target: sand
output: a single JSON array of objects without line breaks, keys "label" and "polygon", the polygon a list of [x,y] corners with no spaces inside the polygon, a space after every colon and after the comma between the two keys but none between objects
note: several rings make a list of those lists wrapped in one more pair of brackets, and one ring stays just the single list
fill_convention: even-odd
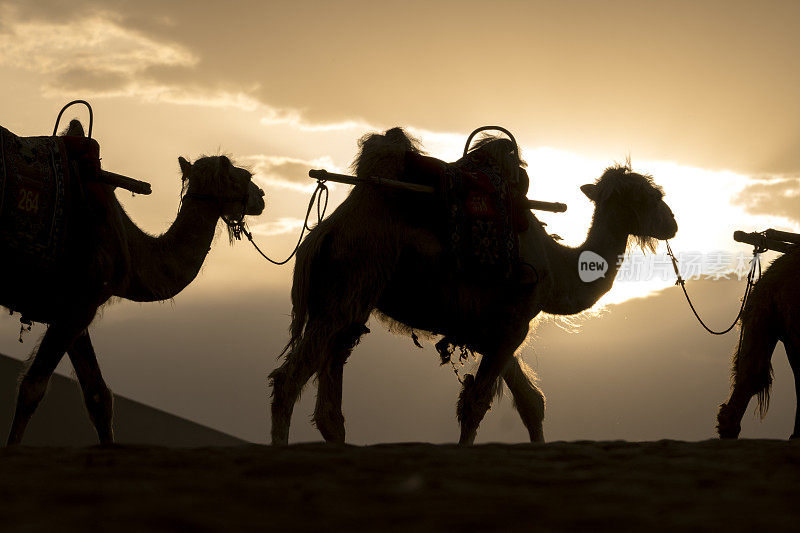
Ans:
[{"label": "sand", "polygon": [[541,445],[482,445],[464,449],[453,445],[391,444],[362,447],[303,443],[282,448],[253,445],[231,447],[180,449],[143,446],[68,448],[23,447],[0,450],[0,495],[3,531],[66,530],[98,530],[139,531],[146,529],[207,531],[256,528],[283,531],[349,531],[361,529],[389,531],[466,530],[637,530],[654,529],[797,530],[800,523],[800,442],[747,440],[688,442],[558,442]]}]

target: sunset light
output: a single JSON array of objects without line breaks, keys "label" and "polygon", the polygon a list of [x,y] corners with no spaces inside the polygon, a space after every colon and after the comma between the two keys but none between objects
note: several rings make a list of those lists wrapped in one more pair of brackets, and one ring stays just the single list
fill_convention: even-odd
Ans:
[{"label": "sunset light", "polygon": [[[167,523],[181,530],[254,529],[329,530],[529,530],[525,515],[543,516],[542,529],[564,530],[741,529],[795,529],[800,515],[782,489],[800,482],[798,449],[782,441],[800,437],[800,276],[800,3],[787,1],[482,0],[318,1],[0,0],[0,312],[0,423],[9,447],[6,492],[24,530],[52,530],[51,522],[28,522],[57,501],[84,517],[64,528],[149,530]],[[105,503],[140,500],[139,487],[171,492],[173,476],[191,508],[212,508],[216,489],[228,520],[185,509],[172,494],[131,515],[129,505],[107,520]],[[71,475],[95,481],[115,469],[148,475],[49,493],[51,467],[54,491]],[[730,514],[757,495],[752,518]],[[470,502],[449,516],[450,499]],[[104,510],[88,519],[85,500]]]}]

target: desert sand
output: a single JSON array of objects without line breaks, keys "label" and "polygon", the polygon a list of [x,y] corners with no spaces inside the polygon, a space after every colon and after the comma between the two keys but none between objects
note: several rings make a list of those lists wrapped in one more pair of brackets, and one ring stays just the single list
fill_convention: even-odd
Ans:
[{"label": "desert sand", "polygon": [[191,530],[196,531],[259,529],[282,531],[573,530],[796,530],[800,519],[800,442],[755,440],[713,441],[691,443],[674,441],[642,442],[557,442],[541,445],[481,445],[464,449],[454,445],[392,444],[361,447],[303,443],[282,448],[255,445],[185,449],[144,446],[65,448],[24,447],[0,449],[0,495],[3,531],[36,530],[95,531]]}]

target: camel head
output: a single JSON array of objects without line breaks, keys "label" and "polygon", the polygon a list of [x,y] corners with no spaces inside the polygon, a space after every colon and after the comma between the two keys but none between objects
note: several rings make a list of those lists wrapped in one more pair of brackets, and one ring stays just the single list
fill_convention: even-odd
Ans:
[{"label": "camel head", "polygon": [[678,227],[672,211],[663,199],[663,189],[654,183],[652,177],[633,172],[628,165],[616,165],[607,169],[595,183],[581,186],[581,190],[596,206],[595,217],[600,212],[607,213],[618,226],[620,231],[629,235],[644,249],[655,250],[656,241],[670,239],[676,234]]},{"label": "camel head", "polygon": [[265,207],[264,192],[252,182],[252,174],[247,170],[234,166],[227,156],[212,156],[199,158],[192,164],[182,157],[179,157],[184,193],[184,197],[198,199],[216,203],[220,210],[219,214],[228,224],[241,222],[246,215],[258,215],[262,213]]}]

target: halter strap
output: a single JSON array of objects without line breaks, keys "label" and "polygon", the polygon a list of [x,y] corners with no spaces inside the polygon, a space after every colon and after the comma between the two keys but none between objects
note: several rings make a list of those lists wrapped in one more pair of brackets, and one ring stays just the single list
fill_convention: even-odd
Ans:
[{"label": "halter strap", "polygon": [[205,201],[222,203],[225,202],[234,202],[239,201],[246,205],[249,195],[249,191],[242,196],[219,196],[208,193],[186,193],[183,197]]}]

